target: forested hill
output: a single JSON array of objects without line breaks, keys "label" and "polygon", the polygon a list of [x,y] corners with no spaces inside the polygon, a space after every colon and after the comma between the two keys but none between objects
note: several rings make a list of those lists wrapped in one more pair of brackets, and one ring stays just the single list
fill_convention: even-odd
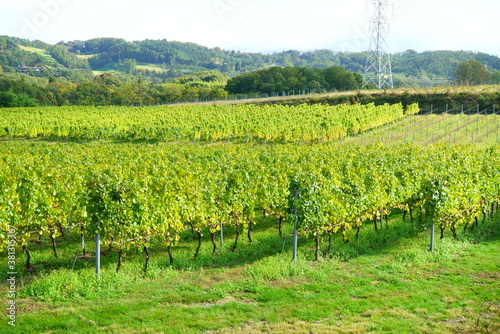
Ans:
[{"label": "forested hill", "polygon": [[[23,69],[35,76],[49,76],[65,77],[72,81],[86,81],[93,72],[106,72],[127,74],[157,81],[161,81],[204,70],[215,70],[232,76],[274,66],[298,66],[320,68],[326,68],[332,66],[341,66],[351,71],[362,73],[366,62],[367,53],[349,53],[320,50],[304,52],[292,50],[271,54],[249,53],[217,48],[209,48],[192,43],[185,43],[163,40],[149,40],[129,42],[119,38],[100,38],[84,41],[74,41],[52,45],[39,41],[32,41],[4,36],[0,36],[0,72],[18,72]],[[392,63],[396,85],[429,85],[447,82],[453,78],[454,70],[458,63],[472,59],[482,62],[491,72],[500,70],[500,58],[492,55],[462,51],[430,51],[420,53],[410,50],[392,55]]]},{"label": "forested hill", "polygon": [[0,72],[13,73],[22,72],[42,77],[63,77],[67,78],[71,81],[82,81],[92,79],[92,73],[88,61],[68,51],[67,47],[62,43],[53,45],[40,41],[30,41],[22,39],[3,36],[0,36]]}]

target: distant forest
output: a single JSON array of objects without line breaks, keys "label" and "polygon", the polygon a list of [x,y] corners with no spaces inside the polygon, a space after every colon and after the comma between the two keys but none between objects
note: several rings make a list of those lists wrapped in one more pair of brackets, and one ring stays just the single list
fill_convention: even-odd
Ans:
[{"label": "distant forest", "polygon": [[[367,58],[367,53],[353,53],[319,50],[304,52],[291,50],[270,54],[250,53],[218,48],[208,48],[197,44],[163,40],[149,40],[129,42],[119,38],[98,38],[85,41],[62,42],[53,45],[40,41],[32,41],[0,35],[0,104],[3,98],[3,105],[28,104],[56,105],[69,104],[135,104],[162,103],[189,100],[223,98],[229,94],[256,92],[263,93],[304,90],[341,90],[358,88]],[[395,86],[415,87],[453,84],[456,68],[461,62],[476,60],[485,66],[491,75],[491,83],[500,83],[500,58],[492,55],[463,51],[430,51],[421,53],[410,50],[391,55]],[[333,75],[344,76],[335,79]],[[248,89],[239,89],[246,85]]]},{"label": "distant forest", "polygon": [[[124,63],[128,60],[134,60],[139,64],[143,63],[157,65],[154,69],[139,70],[144,75],[162,79],[171,78],[204,70],[215,70],[232,76],[274,66],[283,67],[297,66],[323,69],[333,66],[341,66],[350,71],[362,74],[366,63],[367,53],[354,53],[336,52],[329,50],[318,50],[307,52],[290,50],[272,54],[249,53],[225,50],[218,48],[209,48],[192,43],[185,43],[163,40],[149,40],[130,42],[116,38],[100,38],[84,41],[74,41],[52,45],[39,41],[31,41],[3,36],[0,40],[0,64],[5,72],[15,72],[17,67],[23,64],[27,66],[40,66],[50,69],[82,69],[89,70],[112,69],[123,70]],[[481,62],[493,71],[500,71],[500,58],[492,55],[462,51],[431,51],[419,53],[412,50],[391,55],[393,73],[408,78],[420,78],[452,80],[455,68],[459,62],[475,59]],[[31,47],[44,50],[58,62],[55,67],[51,59],[40,54],[21,49],[19,46]]]}]

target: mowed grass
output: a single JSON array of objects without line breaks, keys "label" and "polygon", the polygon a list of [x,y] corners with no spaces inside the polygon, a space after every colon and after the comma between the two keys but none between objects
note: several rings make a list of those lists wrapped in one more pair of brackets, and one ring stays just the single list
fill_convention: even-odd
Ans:
[{"label": "mowed grass", "polygon": [[[171,66],[166,67],[162,64],[158,64],[142,62],[138,62],[137,69],[144,71],[146,70],[160,72],[167,72],[172,69],[178,72],[189,74],[193,72],[200,71],[204,70],[204,68],[193,66],[189,66],[177,65],[173,67]],[[122,65],[116,62],[111,62],[99,68],[98,68],[93,71],[95,75],[106,73],[117,74],[124,74],[123,70]]]},{"label": "mowed grass", "polygon": [[147,63],[143,62],[138,62],[137,69],[144,70],[154,71],[161,72],[166,72],[169,70],[167,69],[166,69],[164,65],[160,64]]},{"label": "mowed grass", "polygon": [[[60,259],[54,259],[47,239],[32,249],[35,271],[28,272],[19,267],[17,327],[10,328],[5,317],[0,326],[0,333],[367,333],[499,333],[500,326],[500,217],[496,215],[471,231],[462,232],[456,241],[449,232],[443,240],[436,240],[435,252],[428,252],[429,235],[428,222],[404,221],[398,213],[392,215],[388,228],[375,231],[370,223],[363,227],[358,242],[351,232],[349,243],[343,243],[340,237],[334,237],[331,254],[324,254],[320,261],[314,262],[314,241],[299,237],[299,255],[296,264],[291,261],[291,226],[286,225],[284,237],[278,236],[276,219],[259,217],[253,236],[253,244],[241,236],[236,252],[229,251],[235,238],[232,229],[225,229],[225,247],[212,256],[212,246],[206,233],[199,258],[193,261],[196,242],[190,231],[186,231],[180,244],[172,249],[175,261],[173,266],[169,265],[168,255],[163,247],[152,247],[148,273],[144,274],[144,253],[128,251],[121,272],[115,273],[117,254],[113,251],[102,258],[102,272],[100,282],[95,279],[92,257],[74,259],[79,247],[78,236],[70,237],[58,244]],[[21,268],[24,255],[18,253],[18,263]],[[321,249],[326,252],[326,238]]]}]

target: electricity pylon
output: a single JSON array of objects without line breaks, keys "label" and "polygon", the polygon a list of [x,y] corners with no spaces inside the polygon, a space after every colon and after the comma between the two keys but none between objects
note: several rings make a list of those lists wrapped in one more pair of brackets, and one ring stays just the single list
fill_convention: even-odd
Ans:
[{"label": "electricity pylon", "polygon": [[369,55],[367,59],[364,77],[364,83],[363,88],[369,84],[373,85],[379,89],[386,87],[390,88],[394,87],[393,82],[390,55],[388,51],[388,45],[386,40],[389,30],[389,21],[387,15],[387,7],[393,6],[390,0],[371,0],[375,7],[375,13],[370,25],[370,30],[372,33],[370,43]]}]

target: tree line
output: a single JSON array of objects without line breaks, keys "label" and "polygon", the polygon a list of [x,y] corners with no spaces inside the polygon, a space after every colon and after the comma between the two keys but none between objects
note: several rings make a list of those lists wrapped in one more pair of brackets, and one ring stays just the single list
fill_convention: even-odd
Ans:
[{"label": "tree line", "polygon": [[264,93],[271,94],[277,92],[298,92],[304,90],[310,91],[337,90],[341,91],[358,89],[362,86],[363,79],[360,74],[351,72],[341,67],[333,66],[325,69],[310,68],[302,67],[274,67],[238,76],[230,79],[226,85],[226,89],[229,94]]},{"label": "tree line", "polygon": [[75,105],[93,105],[97,106],[110,105],[145,105],[166,104],[186,101],[209,100],[221,100],[227,98],[228,94],[221,85],[215,82],[191,81],[184,84],[173,82],[157,84],[128,76],[116,76],[106,73],[96,76],[91,80],[78,83],[73,83],[53,77],[48,79],[32,77],[25,75],[6,74],[0,75],[0,107],[30,107],[38,105],[52,106]]},{"label": "tree line", "polygon": [[[51,45],[43,42],[0,36],[0,107],[15,107],[41,105],[141,105],[224,99],[233,94],[274,94],[291,93],[353,90],[362,87],[363,64],[366,55],[351,53],[337,53],[327,50],[318,50],[311,52],[285,51],[279,54],[267,55],[226,51],[219,48],[210,49],[191,43],[147,40],[138,42],[129,42],[115,38],[101,38],[85,41],[76,41]],[[500,58],[484,54],[475,54],[464,52],[438,51],[423,53],[410,50],[393,57],[394,81],[396,86],[405,86],[397,71],[407,73],[423,80],[441,75],[451,76],[448,82],[464,85],[500,83]],[[97,76],[90,70],[99,66],[106,66],[106,72]],[[21,64],[26,66],[25,73],[18,73]],[[140,62],[149,62],[153,65],[146,66]],[[230,68],[222,68],[225,63]],[[162,64],[153,66],[156,61]],[[420,69],[415,72],[409,68]],[[249,73],[234,75],[245,71]]]},{"label": "tree line", "polygon": [[[39,76],[63,76],[72,81],[80,82],[86,80],[78,71],[62,71],[65,69],[110,70],[127,73],[131,66],[122,66],[128,61],[134,61],[138,64],[153,64],[153,68],[145,69],[138,68],[134,75],[159,83],[175,77],[205,70],[213,70],[233,76],[275,66],[280,67],[303,67],[324,69],[334,66],[339,66],[356,73],[363,73],[368,55],[366,52],[337,52],[330,50],[317,50],[305,52],[290,50],[269,54],[253,53],[205,47],[194,43],[184,43],[165,40],[148,40],[128,42],[119,38],[99,38],[82,41],[61,42],[53,45],[39,41],[32,41],[0,35],[0,64],[5,72],[16,72],[16,67],[23,63],[29,66],[43,66],[44,72],[31,74]],[[500,57],[467,51],[433,51],[419,52],[412,50],[391,54],[395,85],[413,85],[436,80],[453,81],[456,66],[461,62],[476,60],[487,66],[490,75],[500,71]],[[37,53],[22,49],[18,46],[31,47],[46,51],[50,57],[44,57]],[[85,75],[91,75],[91,71],[87,71]],[[494,79],[499,80],[498,75]]]}]

